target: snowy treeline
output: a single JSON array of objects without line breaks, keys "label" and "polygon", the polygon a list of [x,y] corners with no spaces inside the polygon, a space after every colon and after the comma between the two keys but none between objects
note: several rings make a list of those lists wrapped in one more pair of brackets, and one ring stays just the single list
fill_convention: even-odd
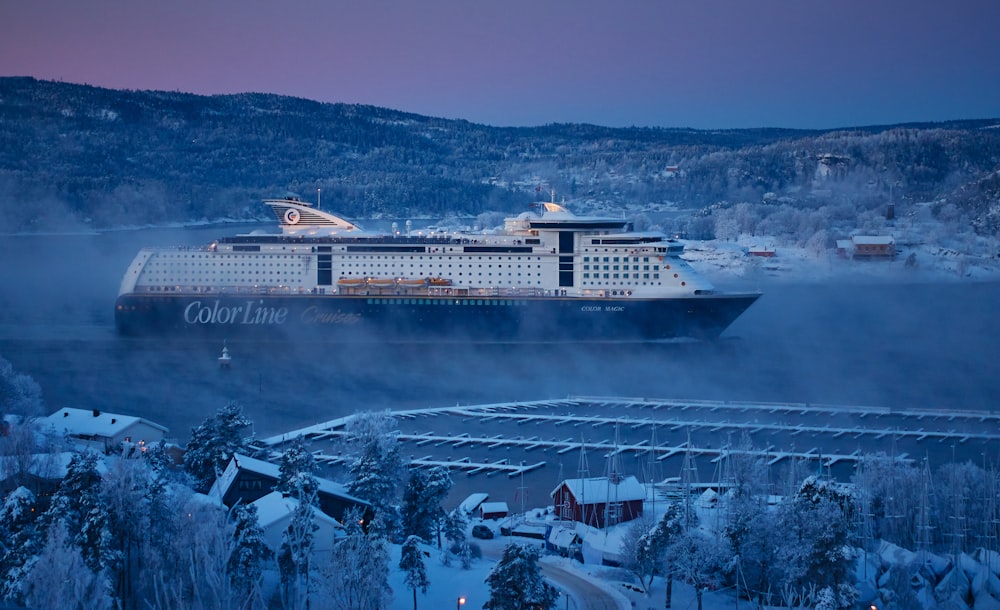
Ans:
[{"label": "snowy treeline", "polygon": [[852,215],[863,216],[890,200],[952,206],[977,234],[993,236],[1000,227],[1000,136],[994,119],[815,131],[782,129],[707,130],[644,128],[616,129],[590,125],[555,124],[530,128],[499,128],[366,106],[321,103],[273,95],[200,96],[173,92],[121,91],[31,79],[0,77],[0,205],[17,206],[20,213],[0,216],[0,231],[27,231],[77,223],[92,227],[175,223],[228,218],[267,218],[259,199],[294,192],[309,199],[321,188],[323,203],[352,218],[406,218],[520,211],[541,191],[569,199],[574,210],[631,214],[638,211],[715,210],[742,203],[766,205],[769,192],[781,205],[808,215],[815,209],[857,208]]},{"label": "snowy treeline", "polygon": [[998,489],[1000,475],[994,466],[946,463],[933,470],[927,464],[917,465],[883,455],[865,456],[850,482],[837,482],[813,474],[802,479],[790,468],[790,480],[801,482],[785,496],[768,495],[763,460],[746,455],[736,455],[719,503],[694,497],[670,503],[655,523],[650,516],[629,526],[623,538],[622,557],[643,588],[648,590],[655,576],[665,577],[668,605],[673,578],[694,585],[699,601],[705,589],[729,588],[742,598],[771,606],[852,609],[859,602],[873,602],[880,608],[935,608],[958,600],[966,607],[1000,607],[1000,564],[996,550],[1000,524]]}]

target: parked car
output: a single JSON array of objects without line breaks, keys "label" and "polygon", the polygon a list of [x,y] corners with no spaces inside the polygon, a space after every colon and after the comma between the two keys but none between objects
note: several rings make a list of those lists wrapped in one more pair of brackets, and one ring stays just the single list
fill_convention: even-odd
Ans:
[{"label": "parked car", "polygon": [[484,525],[475,525],[472,529],[471,533],[474,538],[483,539],[492,539],[494,536],[493,531],[488,527]]}]

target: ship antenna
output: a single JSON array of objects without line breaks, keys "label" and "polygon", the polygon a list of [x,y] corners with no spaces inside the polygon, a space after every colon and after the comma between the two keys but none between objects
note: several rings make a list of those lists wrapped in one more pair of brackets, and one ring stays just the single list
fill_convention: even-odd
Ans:
[{"label": "ship antenna", "polygon": [[321,188],[317,188],[317,210],[321,210]]}]

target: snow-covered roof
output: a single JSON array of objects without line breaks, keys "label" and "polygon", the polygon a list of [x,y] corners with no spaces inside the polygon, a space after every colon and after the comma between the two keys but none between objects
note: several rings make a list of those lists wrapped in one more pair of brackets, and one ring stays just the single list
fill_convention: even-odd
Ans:
[{"label": "snow-covered roof", "polygon": [[894,238],[891,236],[865,236],[860,235],[852,237],[853,243],[857,245],[888,245],[894,243]]},{"label": "snow-covered roof", "polygon": [[566,479],[549,494],[554,495],[563,485],[567,486],[570,492],[578,502],[589,504],[604,503],[614,501],[625,501],[644,500],[646,496],[645,489],[634,476],[627,476],[615,483],[607,477],[602,477],[582,479]]},{"label": "snow-covered roof", "polygon": [[476,510],[488,497],[488,493],[472,493],[459,505],[460,510],[468,514]]},{"label": "snow-covered roof", "polygon": [[548,538],[548,542],[554,546],[561,548],[568,548],[571,544],[582,541],[582,537],[575,531],[575,528],[567,527],[554,527],[550,532]]},{"label": "snow-covered roof", "polygon": [[499,513],[501,512],[506,513],[509,509],[506,502],[482,502],[479,506],[483,513]]},{"label": "snow-covered roof", "polygon": [[43,423],[50,425],[55,429],[73,435],[112,438],[139,424],[148,426],[165,434],[168,429],[149,420],[140,417],[103,412],[95,409],[91,410],[71,408],[63,408],[45,418]]},{"label": "snow-covered roof", "polygon": [[[286,496],[279,492],[272,492],[251,503],[257,508],[259,526],[266,528],[279,522],[293,513],[299,505],[298,499]],[[324,522],[333,527],[339,527],[339,522],[317,509],[313,509],[314,520]]]}]

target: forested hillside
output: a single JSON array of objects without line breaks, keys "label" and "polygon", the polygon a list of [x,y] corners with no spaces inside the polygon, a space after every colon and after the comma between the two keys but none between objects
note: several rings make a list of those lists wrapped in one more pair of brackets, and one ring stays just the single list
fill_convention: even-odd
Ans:
[{"label": "forested hillside", "polygon": [[873,211],[882,214],[890,197],[902,214],[910,204],[983,235],[995,236],[1000,226],[1000,120],[971,120],[942,123],[848,128],[824,132],[781,129],[705,130],[649,128],[613,129],[581,124],[557,124],[528,128],[502,128],[434,118],[369,106],[321,103],[295,98],[261,94],[200,96],[176,92],[124,91],[16,77],[0,78],[0,203],[7,212],[0,217],[0,232],[173,223],[224,218],[263,218],[262,198],[294,193],[311,200],[321,188],[323,205],[352,218],[473,215],[488,211],[516,212],[550,188],[582,211],[625,213],[677,209],[688,210],[682,228],[704,236],[717,230],[712,215],[744,204],[756,224],[780,213],[797,219],[821,209],[820,221],[841,219],[849,226]]}]

